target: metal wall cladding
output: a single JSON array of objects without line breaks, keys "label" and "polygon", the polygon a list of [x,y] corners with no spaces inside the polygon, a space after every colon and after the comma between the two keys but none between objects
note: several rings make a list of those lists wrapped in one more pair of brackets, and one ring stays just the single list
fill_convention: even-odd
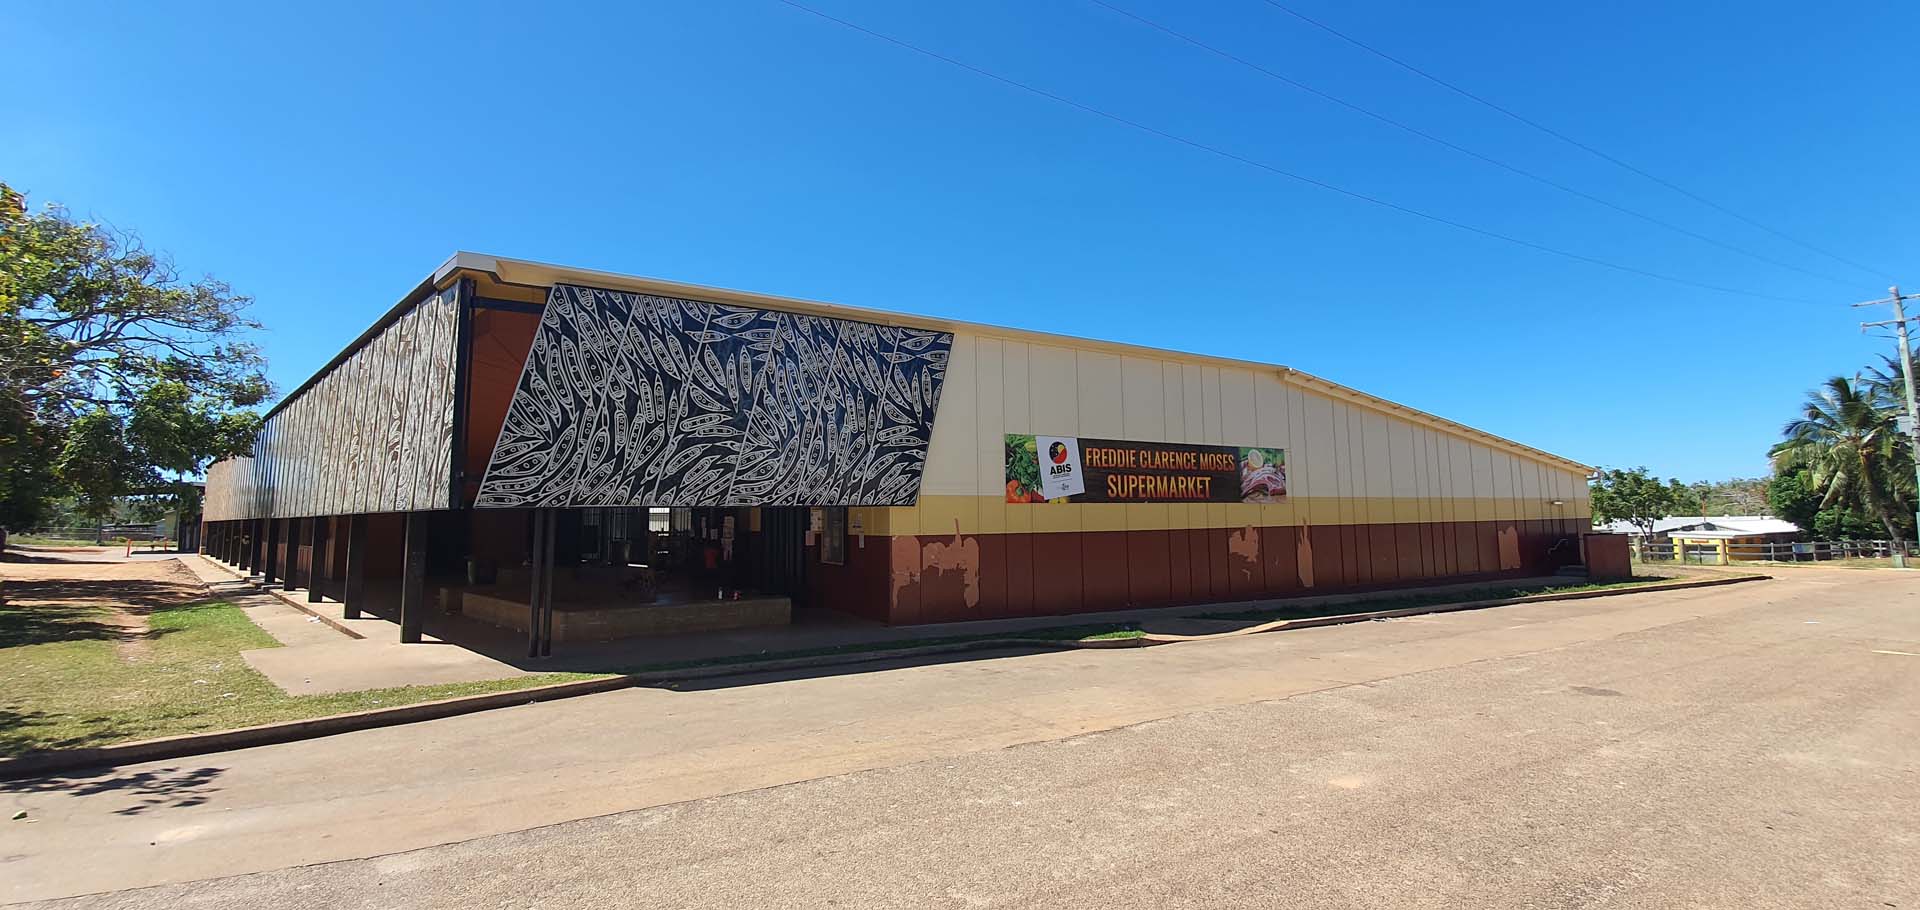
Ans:
[{"label": "metal wall cladding", "polygon": [[253,469],[251,456],[224,460],[210,465],[206,472],[206,485],[203,507],[204,520],[219,521],[254,517],[253,506]]},{"label": "metal wall cladding", "polygon": [[553,289],[475,504],[479,508],[639,505],[912,505],[917,497],[953,336],[949,333],[558,284]]},{"label": "metal wall cladding", "polygon": [[268,419],[256,441],[252,457],[226,460],[207,469],[206,521],[447,509],[452,505],[451,460],[458,310],[455,291],[450,289],[422,301]]}]

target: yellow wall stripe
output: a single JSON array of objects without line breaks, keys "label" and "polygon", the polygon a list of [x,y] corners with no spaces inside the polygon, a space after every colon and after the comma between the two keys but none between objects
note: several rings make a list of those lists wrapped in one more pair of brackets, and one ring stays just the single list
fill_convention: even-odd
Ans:
[{"label": "yellow wall stripe", "polygon": [[915,508],[858,507],[850,509],[850,532],[881,535],[929,535],[1154,530],[1272,526],[1575,519],[1584,524],[1591,520],[1586,500],[1566,501],[1557,507],[1549,500],[1506,498],[1368,498],[1294,497],[1282,504],[1201,503],[1195,504],[1052,503],[1008,504],[1002,498],[922,494]]}]

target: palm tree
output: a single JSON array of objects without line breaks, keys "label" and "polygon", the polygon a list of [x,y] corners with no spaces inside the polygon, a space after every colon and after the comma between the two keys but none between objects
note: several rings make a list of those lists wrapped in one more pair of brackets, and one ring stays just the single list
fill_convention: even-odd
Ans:
[{"label": "palm tree", "polygon": [[[1882,356],[1883,366],[1868,369],[1864,379],[1878,408],[1890,414],[1903,415],[1908,413],[1905,392],[1905,378],[1899,358],[1891,356]],[[1891,491],[1905,514],[1912,514],[1914,497],[1920,493],[1915,486],[1913,435],[1909,433],[1897,433]],[[1906,372],[1920,382],[1920,362],[1909,358]]]},{"label": "palm tree", "polygon": [[[1863,390],[1871,394],[1881,407],[1904,412],[1904,377],[1899,358],[1882,354],[1882,365],[1868,368],[1863,378]],[[1916,380],[1920,380],[1920,373],[1916,373]]]},{"label": "palm tree", "polygon": [[1890,539],[1903,539],[1896,526],[1893,508],[1911,478],[1902,479],[1900,470],[1904,448],[1895,421],[1895,413],[1868,382],[1836,376],[1809,394],[1801,417],[1786,424],[1782,433],[1787,438],[1769,452],[1781,474],[1796,468],[1807,468],[1815,492],[1821,495],[1820,509],[1840,505],[1858,508],[1880,520]]}]

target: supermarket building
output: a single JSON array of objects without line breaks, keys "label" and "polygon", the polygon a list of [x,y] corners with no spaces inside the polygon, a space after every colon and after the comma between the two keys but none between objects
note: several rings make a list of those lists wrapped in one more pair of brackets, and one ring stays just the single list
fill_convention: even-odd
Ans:
[{"label": "supermarket building", "polygon": [[454,254],[365,333],[272,410],[252,455],[209,468],[203,544],[208,553],[271,581],[397,619],[403,640],[416,640],[428,611],[452,611],[528,633],[530,651],[544,654],[553,642],[784,623],[808,607],[909,624],[1250,600],[1536,574],[1579,561],[1579,534],[1591,526],[1585,465],[1283,367],[463,253]]}]

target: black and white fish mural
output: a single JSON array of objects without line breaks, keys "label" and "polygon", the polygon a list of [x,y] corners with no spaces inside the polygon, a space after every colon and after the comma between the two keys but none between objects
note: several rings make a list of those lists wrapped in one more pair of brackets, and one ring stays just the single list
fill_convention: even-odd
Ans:
[{"label": "black and white fish mural", "polygon": [[554,286],[475,503],[478,508],[601,506],[860,505],[909,506],[916,501],[953,337],[950,333],[558,284]]}]

